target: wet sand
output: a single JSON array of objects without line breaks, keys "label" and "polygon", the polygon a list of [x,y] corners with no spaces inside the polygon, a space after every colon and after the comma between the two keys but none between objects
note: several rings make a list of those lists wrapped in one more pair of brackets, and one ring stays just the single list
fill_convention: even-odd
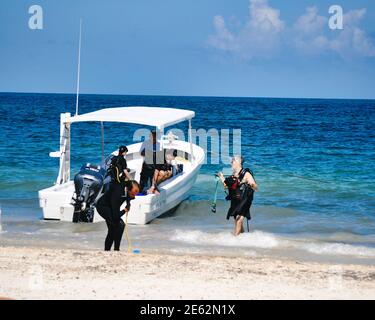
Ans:
[{"label": "wet sand", "polygon": [[186,256],[151,254],[108,253],[96,251],[59,250],[43,248],[24,248],[0,247],[0,297],[16,299],[167,299],[217,299],[221,300],[250,299],[375,299],[375,267],[360,265],[338,265],[304,262],[289,259],[241,257],[237,258],[204,256]]}]

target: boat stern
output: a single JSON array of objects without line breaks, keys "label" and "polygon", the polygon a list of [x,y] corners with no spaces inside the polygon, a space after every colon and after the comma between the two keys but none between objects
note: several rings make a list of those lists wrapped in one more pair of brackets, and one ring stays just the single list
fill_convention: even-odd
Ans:
[{"label": "boat stern", "polygon": [[73,214],[74,212],[74,208],[71,204],[71,200],[74,192],[74,185],[72,181],[61,185],[56,185],[52,187],[38,191],[40,209],[41,207],[43,214],[43,218],[46,220],[51,220],[72,221]]}]

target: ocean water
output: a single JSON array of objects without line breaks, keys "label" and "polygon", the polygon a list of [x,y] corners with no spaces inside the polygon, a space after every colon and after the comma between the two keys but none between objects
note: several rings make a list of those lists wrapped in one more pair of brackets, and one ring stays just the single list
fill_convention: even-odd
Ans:
[{"label": "ocean water", "polygon": [[[83,95],[80,101],[80,112],[84,113],[107,107],[142,105],[191,109],[197,112],[193,124],[196,129],[242,129],[242,153],[246,159],[246,165],[254,171],[260,190],[256,195],[252,210],[251,232],[236,238],[231,235],[232,223],[225,220],[227,205],[223,191],[219,193],[218,211],[215,215],[209,211],[215,187],[213,173],[219,170],[229,170],[228,164],[205,164],[188,200],[181,204],[174,213],[157,219],[147,226],[129,226],[134,247],[144,252],[156,252],[240,255],[246,256],[275,255],[312,259],[371,263],[375,263],[375,101],[354,100],[280,99],[249,98],[129,96]],[[1,222],[0,245],[48,245],[54,247],[101,249],[106,230],[104,224],[86,225],[43,221],[37,198],[37,190],[53,185],[58,171],[58,159],[49,158],[48,153],[59,149],[59,115],[63,112],[74,112],[75,95],[33,94],[14,94],[0,93],[0,190]],[[72,174],[85,162],[99,163],[101,158],[100,125],[92,123],[72,125]],[[118,124],[105,124],[105,150],[108,155],[121,144],[130,144],[135,130],[141,127]],[[177,128],[187,129],[185,123]]]}]

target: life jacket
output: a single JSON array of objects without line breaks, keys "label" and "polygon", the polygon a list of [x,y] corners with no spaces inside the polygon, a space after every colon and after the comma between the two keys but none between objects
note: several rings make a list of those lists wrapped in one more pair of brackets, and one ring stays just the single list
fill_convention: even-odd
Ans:
[{"label": "life jacket", "polygon": [[[242,182],[247,172],[248,172],[254,177],[253,173],[250,169],[246,168],[248,169],[242,169],[238,177],[235,177],[233,174],[232,176],[225,179],[225,183],[228,187],[229,193],[226,199],[229,200],[235,200],[239,201],[242,199],[244,192],[244,188],[248,187],[247,186],[246,184]],[[254,192],[251,187],[252,192]]]}]

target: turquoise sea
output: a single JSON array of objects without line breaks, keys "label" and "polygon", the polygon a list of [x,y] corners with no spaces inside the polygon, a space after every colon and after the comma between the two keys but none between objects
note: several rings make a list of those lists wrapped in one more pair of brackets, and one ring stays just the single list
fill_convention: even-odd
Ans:
[{"label": "turquoise sea", "polygon": [[[197,113],[192,125],[198,129],[242,129],[242,153],[246,159],[246,165],[253,170],[260,188],[253,205],[251,233],[236,238],[231,235],[232,223],[224,220],[228,206],[223,192],[219,193],[218,213],[214,215],[209,210],[215,187],[213,172],[229,168],[224,164],[205,164],[188,200],[180,205],[174,213],[158,219],[146,226],[130,226],[134,246],[145,252],[165,251],[175,253],[217,254],[255,256],[268,254],[312,259],[371,263],[375,261],[375,100],[332,100],[198,97],[83,95],[80,101],[80,112],[84,113],[107,107],[142,105],[191,109]],[[0,93],[0,190],[1,222],[0,245],[46,245],[56,247],[75,247],[101,250],[105,232],[105,225],[75,225],[67,223],[43,221],[37,198],[37,191],[53,184],[58,173],[58,159],[49,158],[49,152],[57,150],[59,145],[59,119],[62,112],[75,112],[75,96],[59,94],[24,94]],[[85,162],[99,163],[101,158],[100,124],[74,124],[72,131],[72,170],[74,174]],[[117,124],[105,124],[105,150],[108,155],[120,145],[132,142],[134,131],[140,127]]]}]

